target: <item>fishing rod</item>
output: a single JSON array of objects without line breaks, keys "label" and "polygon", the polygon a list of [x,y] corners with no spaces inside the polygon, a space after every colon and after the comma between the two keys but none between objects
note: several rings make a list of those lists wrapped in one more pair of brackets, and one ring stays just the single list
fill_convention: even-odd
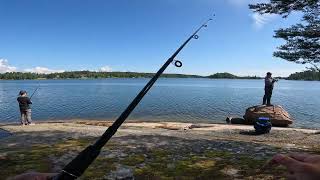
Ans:
[{"label": "fishing rod", "polygon": [[40,87],[40,84],[38,84],[38,86],[32,94],[29,99],[31,100],[31,99],[36,92],[37,92]]},{"label": "fishing rod", "polygon": [[196,34],[203,28],[206,27],[209,21],[214,20],[210,18],[195,31],[176,51],[163,65],[158,71],[150,80],[140,92],[133,100],[130,104],[118,118],[104,133],[94,144],[89,146],[77,155],[70,163],[66,165],[60,173],[56,176],[51,179],[56,180],[72,180],[76,179],[81,176],[84,172],[96,158],[99,155],[102,148],[111,138],[117,131],[118,129],[143,98],[157,80],[163,73],[172,62],[176,67],[182,67],[182,62],[174,59],[186,45],[193,39],[197,39],[200,37]]}]

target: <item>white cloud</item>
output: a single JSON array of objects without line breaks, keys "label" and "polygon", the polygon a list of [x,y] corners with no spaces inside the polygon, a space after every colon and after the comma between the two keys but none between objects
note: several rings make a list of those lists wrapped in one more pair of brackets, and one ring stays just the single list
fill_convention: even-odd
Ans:
[{"label": "white cloud", "polygon": [[36,68],[26,69],[25,68],[24,72],[30,72],[34,73],[45,74],[64,72],[64,70],[55,70],[44,67],[34,67]]},{"label": "white cloud", "polygon": [[17,71],[17,68],[13,66],[11,66],[8,64],[8,60],[4,59],[0,59],[0,73],[13,72]]},{"label": "white cloud", "polygon": [[102,72],[111,72],[112,70],[112,68],[108,66],[104,66],[100,68],[99,71]]},{"label": "white cloud", "polygon": [[[276,15],[272,14],[264,14],[262,15],[258,13],[251,13],[250,16],[253,22],[253,26],[258,29],[260,29],[264,26],[269,23],[273,20],[275,19]],[[237,8],[249,8],[248,6],[249,4],[266,3],[270,1],[268,0],[227,0],[228,2],[228,3]],[[251,9],[250,11],[252,12]]]},{"label": "white cloud", "polygon": [[265,25],[275,19],[276,15],[272,14],[264,14],[262,15],[258,13],[255,13],[251,14],[251,19],[252,17],[254,27],[258,29],[262,28]]}]

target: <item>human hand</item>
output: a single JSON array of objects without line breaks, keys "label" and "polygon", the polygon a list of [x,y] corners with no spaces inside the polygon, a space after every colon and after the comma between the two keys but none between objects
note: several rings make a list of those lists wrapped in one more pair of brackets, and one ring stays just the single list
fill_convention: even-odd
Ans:
[{"label": "human hand", "polygon": [[282,165],[286,167],[288,171],[287,179],[292,180],[319,180],[320,178],[320,155],[303,154],[293,153],[294,154],[285,155],[279,154],[273,157],[269,164],[272,165]]},{"label": "human hand", "polygon": [[48,180],[58,174],[54,173],[45,173],[29,172],[31,173],[26,173],[18,175],[14,177],[7,179],[10,180]]}]

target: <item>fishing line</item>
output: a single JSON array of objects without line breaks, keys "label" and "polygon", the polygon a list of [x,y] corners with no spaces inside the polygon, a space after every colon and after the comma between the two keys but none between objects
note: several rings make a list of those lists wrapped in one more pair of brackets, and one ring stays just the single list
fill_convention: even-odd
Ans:
[{"label": "fishing line", "polygon": [[29,99],[31,100],[34,95],[40,88],[40,83],[38,83],[38,87],[36,88],[32,94]]}]

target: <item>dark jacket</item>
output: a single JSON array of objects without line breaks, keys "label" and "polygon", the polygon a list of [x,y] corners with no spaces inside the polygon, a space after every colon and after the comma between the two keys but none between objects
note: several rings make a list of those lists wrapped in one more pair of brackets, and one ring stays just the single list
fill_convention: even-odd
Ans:
[{"label": "dark jacket", "polygon": [[274,79],[270,77],[271,78],[265,77],[265,90],[271,90],[272,92],[273,89],[275,80]]},{"label": "dark jacket", "polygon": [[19,104],[20,111],[28,111],[26,110],[31,109],[30,104],[32,104],[32,103],[29,97],[23,96],[21,96],[17,98],[17,100]]}]

